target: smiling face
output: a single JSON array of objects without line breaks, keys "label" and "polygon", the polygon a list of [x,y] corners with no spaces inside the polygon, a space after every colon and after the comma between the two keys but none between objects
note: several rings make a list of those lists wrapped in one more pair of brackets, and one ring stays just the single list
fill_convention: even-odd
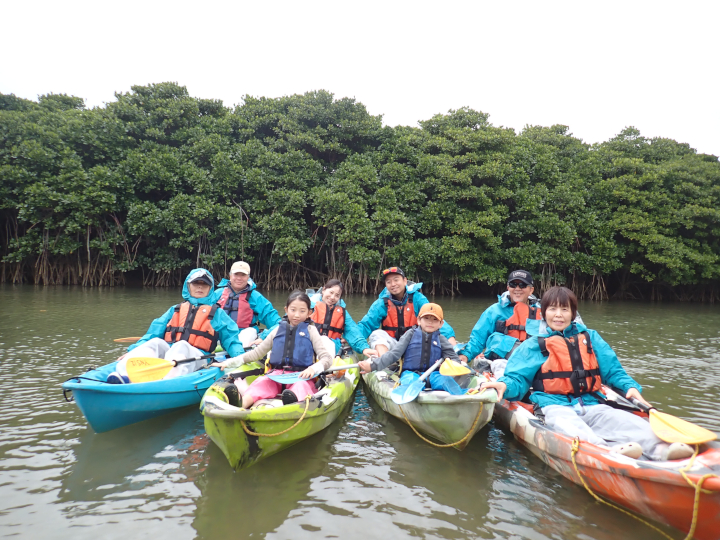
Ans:
[{"label": "smiling face", "polygon": [[188,284],[188,289],[191,297],[196,298],[203,298],[209,295],[211,287],[210,285],[203,281],[193,281]]},{"label": "smiling face", "polygon": [[420,327],[424,332],[428,333],[432,333],[439,329],[442,325],[443,321],[432,315],[428,314],[418,319],[418,323]]},{"label": "smiling face", "polygon": [[529,296],[534,292],[534,287],[519,280],[513,280],[508,282],[507,289],[509,293],[510,300],[515,303],[527,303]]},{"label": "smiling face", "polygon": [[332,287],[323,289],[322,296],[322,301],[326,304],[330,306],[334,305],[338,302],[341,297],[342,293],[342,289],[337,285]]},{"label": "smiling face", "polygon": [[288,322],[293,326],[295,326],[307,319],[310,313],[308,306],[304,301],[298,299],[293,301],[287,306],[285,308],[285,312],[288,317]]},{"label": "smiling face", "polygon": [[231,287],[236,291],[240,291],[246,287],[249,279],[249,275],[241,272],[237,272],[230,275],[229,279]]},{"label": "smiling face", "polygon": [[396,297],[396,299],[401,299],[405,292],[406,286],[408,279],[398,274],[390,274],[385,278],[385,283],[386,287],[392,296]]},{"label": "smiling face", "polygon": [[547,324],[552,330],[562,332],[568,327],[569,327],[572,321],[572,309],[570,305],[563,306],[556,304],[547,307],[545,311],[545,320]]}]

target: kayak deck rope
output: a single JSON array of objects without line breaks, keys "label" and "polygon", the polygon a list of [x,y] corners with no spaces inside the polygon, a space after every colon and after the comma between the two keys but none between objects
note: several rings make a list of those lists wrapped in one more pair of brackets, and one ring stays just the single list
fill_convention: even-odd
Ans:
[{"label": "kayak deck rope", "polygon": [[456,442],[448,444],[440,444],[430,441],[421,434],[418,431],[411,423],[402,407],[398,405],[398,406],[404,417],[406,422],[416,434],[425,442],[435,447],[444,448],[452,447],[464,443],[473,434],[484,409],[484,404],[479,409],[478,413],[469,431],[463,438]]},{"label": "kayak deck rope", "polygon": [[302,415],[295,424],[288,428],[282,431],[277,433],[271,434],[258,433],[253,431],[248,428],[244,420],[241,421],[241,424],[245,433],[252,436],[263,437],[273,437],[281,435],[286,433],[290,431],[300,424],[300,423],[305,417],[309,409],[310,395],[305,398],[305,408]]},{"label": "kayak deck rope", "polygon": [[[685,473],[692,467],[693,462],[699,451],[699,445],[695,445],[695,451],[688,464],[679,471],[683,477],[695,491],[691,525],[687,535],[683,540],[691,540],[694,534],[697,522],[700,492],[708,494],[713,492],[701,489],[703,482],[708,478],[718,476],[713,474],[706,474],[695,484],[689,479]],[[571,457],[574,468],[582,484],[585,488],[596,500],[632,517],[658,532],[670,540],[674,540],[673,538],[658,528],[647,521],[628,511],[603,499],[592,491],[585,481],[578,468],[575,457],[580,448],[580,441],[578,437],[573,438]]]}]

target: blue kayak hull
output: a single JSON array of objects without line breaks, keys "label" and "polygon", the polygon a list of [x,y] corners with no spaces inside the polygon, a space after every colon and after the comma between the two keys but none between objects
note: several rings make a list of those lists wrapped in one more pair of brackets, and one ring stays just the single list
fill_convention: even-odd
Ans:
[{"label": "blue kayak hull", "polygon": [[159,416],[186,407],[198,404],[204,393],[223,373],[219,368],[210,368],[170,379],[143,383],[121,384],[109,384],[104,382],[108,374],[114,371],[115,362],[94,370],[91,370],[79,377],[68,380],[61,386],[65,392],[71,391],[74,399],[93,430],[98,433],[104,432]]}]

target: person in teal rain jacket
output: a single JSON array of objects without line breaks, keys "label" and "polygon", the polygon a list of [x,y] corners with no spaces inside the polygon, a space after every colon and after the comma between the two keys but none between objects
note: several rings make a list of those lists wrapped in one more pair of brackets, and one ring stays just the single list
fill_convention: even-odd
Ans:
[{"label": "person in teal rain jacket", "polygon": [[[243,261],[237,261],[232,266],[229,273],[229,279],[224,279],[218,284],[218,288],[214,293],[214,299],[232,319],[240,328],[239,340],[246,349],[254,344],[258,344],[282,321],[277,311],[267,299],[256,289],[256,285],[250,277],[250,267],[248,263]],[[264,324],[266,329],[259,333],[259,323]]]},{"label": "person in teal rain jacket", "polygon": [[667,444],[656,436],[647,421],[627,411],[616,409],[604,404],[605,398],[601,391],[602,384],[616,388],[627,399],[637,399],[649,405],[641,396],[642,387],[625,372],[615,353],[596,331],[588,329],[576,320],[577,300],[573,292],[565,287],[552,287],[543,295],[542,316],[548,328],[544,334],[530,337],[515,350],[509,360],[503,376],[496,381],[482,384],[483,388],[496,388],[499,398],[514,401],[522,399],[532,387],[533,391],[529,398],[542,413],[547,426],[569,436],[601,446],[612,446],[612,450],[637,459],[643,454],[650,459],[682,459],[692,455],[693,449],[682,443]]},{"label": "person in teal rain jacket", "polygon": [[[129,347],[127,353],[120,357],[115,371],[108,376],[107,383],[128,383],[126,364],[128,359],[139,357],[152,357],[173,360],[198,357],[214,351],[219,342],[232,358],[244,353],[244,349],[238,338],[238,327],[224,311],[216,306],[212,292],[214,281],[212,275],[207,270],[198,268],[190,272],[185,281],[182,292],[184,302],[172,307],[163,315],[152,322],[145,335],[137,342]],[[164,378],[168,379],[195,371],[205,363],[202,359],[195,362],[183,363],[172,368]]]},{"label": "person in teal rain jacket", "polygon": [[[386,286],[358,325],[364,337],[368,340],[370,347],[375,349],[379,355],[386,353],[391,347],[395,345],[405,332],[417,324],[417,316],[422,306],[428,303],[428,299],[420,292],[423,283],[409,283],[401,267],[391,267],[383,271],[383,277]],[[455,334],[453,329],[445,320],[439,332],[446,337],[452,345],[456,345]]]},{"label": "person in teal rain jacket", "polygon": [[344,338],[355,352],[370,356],[376,356],[377,352],[371,348],[347,310],[344,302],[341,298],[344,288],[342,281],[335,279],[331,279],[314,295],[310,297],[313,311],[311,318],[318,329],[322,340],[331,356],[336,356],[340,351],[342,347],[341,339]]}]

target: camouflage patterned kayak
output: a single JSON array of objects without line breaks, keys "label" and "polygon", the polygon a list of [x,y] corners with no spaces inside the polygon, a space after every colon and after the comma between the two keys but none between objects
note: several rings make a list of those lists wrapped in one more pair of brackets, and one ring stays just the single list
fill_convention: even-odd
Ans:
[{"label": "camouflage patterned kayak", "polygon": [[[323,387],[308,401],[284,405],[280,399],[260,400],[249,410],[230,405],[220,382],[210,387],[203,397],[200,408],[204,418],[205,429],[213,442],[219,446],[235,470],[240,470],[295,444],[326,428],[340,416],[352,398],[359,379],[359,374],[356,368],[345,372],[341,378],[329,379],[327,386]],[[251,363],[236,369],[232,373],[245,371],[252,374],[246,379],[249,383],[262,372],[259,364]],[[356,359],[352,356],[341,359],[347,364],[355,363]]]},{"label": "camouflage patterned kayak", "polygon": [[[414,401],[401,405],[394,403],[391,398],[391,392],[395,384],[386,371],[380,371],[363,375],[366,386],[373,398],[383,410],[409,424],[413,429],[441,442],[445,446],[451,446],[462,451],[478,431],[490,421],[498,395],[493,391],[455,396],[443,391],[422,391]],[[470,386],[474,386],[475,381],[471,381]]]}]

